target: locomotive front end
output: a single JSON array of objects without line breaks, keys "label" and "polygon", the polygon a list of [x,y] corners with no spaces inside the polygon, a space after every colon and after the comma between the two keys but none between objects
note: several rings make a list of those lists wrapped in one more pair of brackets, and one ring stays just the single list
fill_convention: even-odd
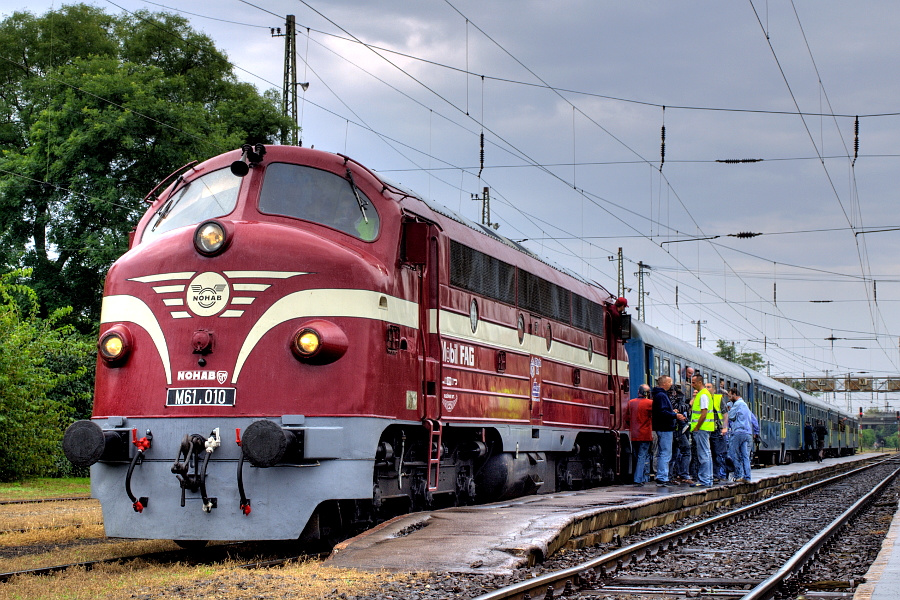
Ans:
[{"label": "locomotive front end", "polygon": [[[109,271],[103,298],[93,419],[71,425],[63,444],[72,463],[91,466],[92,494],[101,501],[107,536],[185,540],[291,539],[324,536],[323,513],[334,499],[372,499],[372,467],[385,417],[416,419],[404,404],[374,406],[371,382],[384,379],[385,329],[415,330],[418,320],[417,305],[401,296],[391,275],[390,254],[395,251],[399,212],[381,193],[373,176],[339,156],[303,149],[259,146],[217,157],[187,171],[159,197],[137,227],[132,248]],[[378,397],[406,398],[407,376],[414,376],[414,364],[380,385]]]}]

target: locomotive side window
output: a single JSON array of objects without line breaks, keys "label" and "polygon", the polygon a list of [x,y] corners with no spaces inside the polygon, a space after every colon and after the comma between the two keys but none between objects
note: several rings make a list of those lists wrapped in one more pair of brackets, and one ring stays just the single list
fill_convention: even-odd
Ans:
[{"label": "locomotive side window", "polygon": [[232,212],[235,207],[242,179],[232,174],[229,169],[222,169],[199,177],[181,186],[156,212],[142,234],[141,243],[150,241],[169,231],[182,227],[199,223],[207,219],[224,216]]},{"label": "locomotive side window", "polygon": [[259,209],[261,213],[287,216],[325,225],[366,241],[373,241],[378,235],[380,223],[378,214],[371,202],[352,180],[330,172],[306,166],[283,163],[273,163],[267,166],[259,201]]}]

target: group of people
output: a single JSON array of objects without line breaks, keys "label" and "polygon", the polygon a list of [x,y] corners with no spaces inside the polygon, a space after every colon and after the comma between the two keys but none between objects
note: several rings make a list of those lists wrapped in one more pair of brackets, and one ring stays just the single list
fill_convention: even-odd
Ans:
[{"label": "group of people", "polygon": [[[629,401],[626,418],[636,459],[634,485],[643,486],[649,479],[652,462],[655,458],[656,485],[660,487],[680,485],[706,488],[727,480],[731,473],[733,480],[749,482],[751,478],[751,458],[754,439],[759,440],[759,423],[736,387],[716,393],[713,382],[705,382],[702,374],[692,371],[690,378],[691,395],[686,397],[681,385],[674,385],[671,377],[665,374],[657,378],[655,388],[642,383],[637,397]],[[650,452],[656,435],[655,457]]]},{"label": "group of people", "polygon": [[[809,418],[807,418],[804,429],[804,451],[806,455],[806,460],[811,460],[814,456],[818,462],[822,462],[824,455],[824,439],[827,435],[827,429],[821,420],[816,420],[816,425],[814,428]],[[815,448],[813,445],[815,441]]]}]

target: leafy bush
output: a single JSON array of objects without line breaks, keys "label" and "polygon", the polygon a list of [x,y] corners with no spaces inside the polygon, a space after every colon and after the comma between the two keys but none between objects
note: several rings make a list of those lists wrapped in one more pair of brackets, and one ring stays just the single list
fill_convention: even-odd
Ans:
[{"label": "leafy bush", "polygon": [[91,377],[93,348],[90,340],[62,321],[71,312],[70,308],[57,309],[45,319],[38,318],[39,309],[36,292],[22,282],[31,272],[26,269],[0,275],[0,481],[12,481],[35,475],[57,474],[60,464],[60,442],[64,428],[85,405],[89,406],[91,391],[84,383]]}]

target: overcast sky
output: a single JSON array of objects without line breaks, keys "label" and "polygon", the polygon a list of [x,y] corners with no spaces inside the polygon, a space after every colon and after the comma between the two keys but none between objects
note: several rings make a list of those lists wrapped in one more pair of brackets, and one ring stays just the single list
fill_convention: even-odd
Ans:
[{"label": "overcast sky", "polygon": [[[141,9],[178,11],[228,53],[239,77],[263,90],[282,86],[285,38],[272,38],[269,27],[283,27],[286,14],[297,16],[298,80],[310,83],[300,102],[303,145],[350,155],[372,169],[477,221],[482,207],[470,197],[490,186],[492,218],[499,232],[616,293],[616,265],[607,258],[623,248],[626,294],[635,314],[638,302],[638,262],[650,266],[644,278],[646,321],[693,344],[701,321],[704,349],[715,349],[718,338],[735,343],[737,350],[761,352],[771,364],[771,375],[900,376],[900,231],[872,231],[899,227],[897,180],[900,174],[900,4],[888,1],[608,2],[593,0],[414,0],[290,0],[163,2],[91,0],[109,13]],[[853,406],[885,405],[885,396],[854,396]],[[62,3],[30,0],[28,10],[40,15]],[[24,9],[24,2],[0,0],[2,16]],[[855,153],[854,116],[859,115],[859,153]],[[661,167],[661,128],[665,126],[665,160]],[[483,170],[479,155],[480,133],[485,135]],[[747,239],[732,237],[741,231],[765,234]],[[722,163],[734,159],[763,159],[753,163]]]}]

